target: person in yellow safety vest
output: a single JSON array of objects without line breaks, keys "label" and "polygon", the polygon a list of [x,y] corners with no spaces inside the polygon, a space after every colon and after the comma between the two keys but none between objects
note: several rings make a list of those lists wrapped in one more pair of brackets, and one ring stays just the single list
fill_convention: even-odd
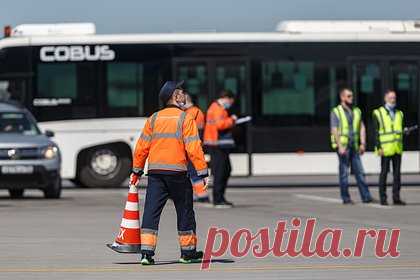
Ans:
[{"label": "person in yellow safety vest", "polygon": [[165,108],[153,114],[147,121],[141,135],[137,142],[133,157],[133,167],[130,181],[130,185],[137,185],[140,177],[144,172],[146,158],[148,162],[148,186],[145,200],[141,231],[141,251],[142,255],[141,262],[144,266],[154,264],[153,258],[157,243],[158,228],[161,214],[166,202],[169,198],[173,199],[177,215],[177,225],[181,254],[180,263],[188,263],[201,261],[204,252],[196,250],[197,242],[195,214],[193,208],[193,201],[192,186],[187,174],[187,165],[189,161],[193,164],[198,176],[205,180],[208,176],[207,164],[205,160],[201,142],[196,124],[192,117],[181,109],[185,104],[185,96],[182,89],[182,82],[167,81],[160,90],[159,97]]},{"label": "person in yellow safety vest", "polygon": [[[188,162],[188,174],[192,184],[193,188],[194,202],[204,203],[208,203],[210,202],[208,193],[207,188],[204,183],[204,180],[199,176],[197,174],[191,162]],[[204,130],[205,118],[204,113],[200,109],[193,101],[191,96],[187,92],[185,95],[186,99],[184,108],[185,112],[186,112],[192,116],[196,123],[197,127],[199,131],[200,138],[202,139],[203,131]]]},{"label": "person in yellow safety vest", "polygon": [[348,180],[350,163],[355,176],[361,197],[363,203],[371,203],[373,200],[368,187],[365,181],[365,177],[362,163],[360,157],[365,152],[366,146],[366,130],[362,120],[361,110],[357,107],[353,105],[353,92],[347,88],[342,88],[339,93],[341,103],[333,109],[330,115],[331,129],[331,143],[332,147],[337,153],[339,161],[339,174],[340,194],[344,204],[355,204],[351,199],[348,189],[349,185]]},{"label": "person in yellow safety vest", "polygon": [[380,203],[383,205],[388,205],[386,190],[386,181],[390,166],[390,162],[392,162],[393,172],[393,201],[395,205],[407,205],[400,197],[401,179],[400,169],[401,167],[401,158],[403,151],[403,114],[400,110],[396,109],[396,92],[392,90],[386,90],[384,97],[385,105],[378,108],[373,111],[373,116],[376,134],[375,141],[376,139],[375,151],[381,158],[381,170],[379,178],[379,187]]}]

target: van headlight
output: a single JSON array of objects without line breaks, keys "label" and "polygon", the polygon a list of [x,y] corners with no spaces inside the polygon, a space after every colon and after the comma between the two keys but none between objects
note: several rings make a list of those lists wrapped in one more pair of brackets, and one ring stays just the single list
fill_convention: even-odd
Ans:
[{"label": "van headlight", "polygon": [[58,153],[58,148],[55,146],[48,146],[42,150],[42,154],[44,158],[48,159],[52,159],[56,157],[57,157]]}]

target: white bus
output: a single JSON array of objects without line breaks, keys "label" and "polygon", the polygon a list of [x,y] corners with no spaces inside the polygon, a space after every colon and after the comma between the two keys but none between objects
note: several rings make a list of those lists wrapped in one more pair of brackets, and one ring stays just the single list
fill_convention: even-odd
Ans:
[{"label": "white bus", "polygon": [[[40,127],[55,131],[55,139],[63,153],[62,177],[76,180],[87,186],[118,185],[126,178],[130,170],[132,150],[146,117],[159,108],[158,91],[165,80],[184,80],[188,90],[195,98],[203,111],[222,89],[230,89],[238,95],[236,106],[232,110],[239,115],[250,115],[254,118],[249,125],[237,127],[234,132],[237,147],[232,155],[234,175],[333,174],[337,172],[336,154],[330,149],[329,122],[330,109],[338,103],[338,88],[348,86],[354,90],[357,104],[361,107],[368,130],[368,153],[363,158],[367,173],[378,173],[379,163],[373,152],[373,133],[371,127],[371,111],[381,104],[383,92],[388,88],[394,88],[398,94],[398,102],[405,115],[407,125],[419,123],[420,23],[413,21],[290,21],[280,23],[275,32],[253,33],[190,33],[98,35],[93,24],[24,25],[7,30],[8,36],[0,40],[0,98],[17,100],[29,108],[40,122]],[[419,134],[416,132],[406,139],[403,172],[416,173],[420,171],[419,147]]]}]

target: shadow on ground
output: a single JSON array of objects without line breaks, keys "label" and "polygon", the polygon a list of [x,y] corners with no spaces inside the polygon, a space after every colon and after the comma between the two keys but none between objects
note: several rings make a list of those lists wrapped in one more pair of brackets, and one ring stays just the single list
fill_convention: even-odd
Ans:
[{"label": "shadow on ground", "polygon": [[[236,262],[232,259],[213,259],[209,261],[204,261],[204,263],[209,263],[207,262],[214,263],[232,263]],[[170,260],[168,261],[156,261],[154,265],[166,265],[179,264],[181,263],[177,260]],[[116,262],[113,264],[126,265],[141,265],[140,261],[136,262]],[[194,264],[193,262],[192,264]]]},{"label": "shadow on ground", "polygon": [[52,201],[71,201],[75,199],[71,197],[64,197],[57,199],[47,199],[43,196],[34,196],[28,195],[30,196],[24,196],[21,198],[12,198],[8,195],[2,195],[1,197],[0,195],[0,200],[19,201],[39,200]]}]

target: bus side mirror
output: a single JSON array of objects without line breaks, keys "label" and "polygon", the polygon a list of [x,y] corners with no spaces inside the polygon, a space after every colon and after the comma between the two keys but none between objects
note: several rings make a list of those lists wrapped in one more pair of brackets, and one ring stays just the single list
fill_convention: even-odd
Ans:
[{"label": "bus side mirror", "polygon": [[50,138],[54,137],[54,135],[55,135],[53,131],[49,130],[46,130],[45,133],[46,136]]}]

